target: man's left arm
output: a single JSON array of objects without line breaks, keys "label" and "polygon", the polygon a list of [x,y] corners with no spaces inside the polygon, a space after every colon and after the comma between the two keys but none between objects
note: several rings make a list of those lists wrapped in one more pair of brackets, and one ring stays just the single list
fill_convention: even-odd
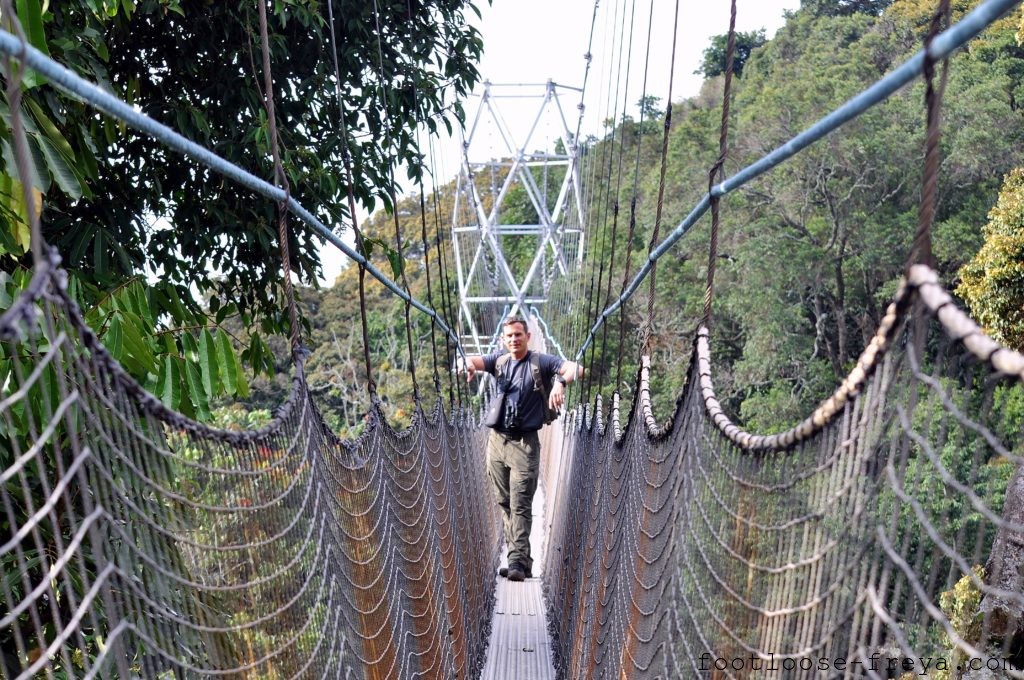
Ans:
[{"label": "man's left arm", "polygon": [[583,375],[583,368],[575,362],[569,361],[563,361],[560,368],[554,372],[552,389],[549,398],[549,407],[553,409],[560,410],[565,401],[565,390],[567,385],[570,384]]}]

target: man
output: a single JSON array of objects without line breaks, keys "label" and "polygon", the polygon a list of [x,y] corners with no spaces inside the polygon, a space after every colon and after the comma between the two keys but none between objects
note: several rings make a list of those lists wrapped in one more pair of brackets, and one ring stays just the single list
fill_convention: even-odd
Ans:
[{"label": "man", "polygon": [[[540,444],[537,431],[545,424],[545,405],[542,394],[548,392],[548,407],[558,411],[565,402],[565,387],[583,374],[582,367],[553,355],[536,353],[536,361],[532,361],[533,353],[527,348],[530,337],[526,321],[521,317],[515,316],[504,319],[501,337],[505,350],[482,356],[468,356],[465,361],[459,358],[457,368],[466,372],[467,381],[471,381],[478,371],[486,371],[496,376],[499,394],[504,393],[504,409],[489,435],[487,446],[487,472],[497,495],[504,522],[504,536],[508,551],[508,567],[498,573],[512,581],[522,581],[533,576],[529,539],[532,521],[532,503],[539,475]],[[535,372],[538,367],[543,386],[535,385]]]}]

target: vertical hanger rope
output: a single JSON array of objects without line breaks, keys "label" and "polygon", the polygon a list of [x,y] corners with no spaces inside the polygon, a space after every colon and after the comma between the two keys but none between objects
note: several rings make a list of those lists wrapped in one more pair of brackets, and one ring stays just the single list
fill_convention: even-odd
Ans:
[{"label": "vertical hanger rope", "polygon": [[289,194],[290,190],[280,155],[274,101],[267,21],[266,0],[258,0],[259,25],[264,76],[264,104],[267,112],[269,129],[268,133],[274,166],[275,183],[285,191],[285,197],[277,206],[277,224],[280,254],[282,262],[283,284],[290,324],[290,342],[293,356],[300,346],[300,338],[297,309],[291,277],[289,238],[287,220]]},{"label": "vertical hanger rope", "polygon": [[721,121],[719,141],[719,154],[708,175],[709,194],[712,217],[706,287],[705,293],[702,325],[709,327],[710,323],[716,266],[718,255],[718,240],[720,217],[720,197],[712,191],[716,182],[724,179],[724,165],[728,150],[728,136],[731,95],[731,86],[733,74],[735,51],[736,0],[732,0],[727,45]]}]

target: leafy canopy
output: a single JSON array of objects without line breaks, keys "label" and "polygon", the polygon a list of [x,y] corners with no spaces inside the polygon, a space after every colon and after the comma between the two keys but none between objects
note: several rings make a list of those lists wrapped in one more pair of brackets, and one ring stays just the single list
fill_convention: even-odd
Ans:
[{"label": "leafy canopy", "polygon": [[956,291],[965,301],[974,317],[995,340],[1019,350],[1024,350],[1024,168],[1015,168],[1006,176],[996,204],[989,213],[989,221],[983,228],[985,242],[979,251],[960,271],[961,282]]},{"label": "leafy canopy", "polygon": [[[246,385],[239,358],[258,372],[273,372],[275,360],[262,336],[285,332],[275,206],[147,137],[59,92],[39,77],[28,74],[22,111],[36,168],[31,184],[42,201],[43,237],[60,252],[75,294],[100,338],[133,375],[172,407],[205,419],[214,397],[244,396]],[[475,63],[483,47],[478,32],[467,23],[465,12],[477,10],[469,0],[427,0],[366,3],[354,0],[280,0],[272,3],[269,21],[271,64],[283,163],[291,195],[337,232],[345,228],[349,190],[365,208],[391,204],[398,166],[414,177],[424,171],[415,130],[421,122],[430,132],[459,123],[464,116],[455,99],[469,91],[478,79]],[[73,71],[258,177],[273,177],[255,3],[93,0],[18,0],[18,13],[31,43]],[[0,97],[0,312],[28,279],[28,213],[13,166],[9,109],[4,93]],[[292,217],[290,241],[291,268],[303,282],[315,283],[319,269],[318,238]],[[343,159],[351,156],[351,188]]]},{"label": "leafy canopy", "polygon": [[[918,81],[722,201],[713,321],[716,379],[724,405],[753,430],[777,432],[798,422],[835,388],[877,328],[903,269],[917,221],[924,139],[924,88]],[[819,12],[808,6],[790,15],[773,39],[752,52],[735,87],[727,173],[732,173],[779,147],[917,52],[935,3],[924,0],[896,0],[890,5],[851,11],[854,5],[827,3],[838,12]],[[981,226],[998,193],[1001,175],[1023,165],[1021,113],[1024,56],[1014,39],[1019,16],[1002,19],[952,57],[943,108],[942,167],[933,244],[941,278],[949,281],[982,244]],[[629,252],[634,266],[644,255],[658,205],[661,161],[660,135],[631,136],[612,129],[589,154],[598,161],[591,193],[589,243],[610,242],[612,220],[598,221],[616,203],[629,206],[635,189],[640,234],[630,251],[620,227],[612,277],[617,286]],[[656,407],[670,409],[687,369],[687,338],[700,320],[705,283],[709,219],[703,219],[658,266],[652,354],[660,361],[653,388]],[[715,161],[721,112],[721,83],[708,80],[699,96],[673,106],[663,206],[666,224],[689,212],[707,189],[707,171]],[[614,178],[614,144],[626,139],[625,159],[640,158],[639,186]],[[647,309],[642,299],[626,305],[626,338],[646,323]],[[615,346],[604,352],[599,347],[588,364],[596,377],[600,361],[607,361],[603,375],[614,375]],[[589,277],[597,278],[601,263],[588,259],[584,289],[590,294]],[[954,13],[977,4],[954,1]],[[622,375],[636,374],[628,364]]]},{"label": "leafy canopy", "polygon": [[801,10],[809,11],[819,16],[848,16],[852,14],[859,13],[874,15],[881,15],[884,10],[892,4],[893,0],[801,0]]},{"label": "leafy canopy", "polygon": [[[725,74],[727,59],[728,33],[711,37],[711,43],[704,51],[701,65],[694,73],[703,75],[706,79]],[[736,32],[733,71],[736,76],[740,78],[744,66],[753,51],[767,42],[766,32],[763,28],[749,32]]]},{"label": "leafy canopy", "polygon": [[[343,156],[352,157],[352,193],[367,209],[390,204],[396,170],[403,165],[413,177],[423,171],[415,129],[422,122],[432,131],[461,121],[463,113],[453,98],[469,91],[479,77],[474,63],[483,45],[462,12],[474,6],[464,0],[368,3],[354,0],[287,0],[276,3],[270,20],[271,64],[283,163],[292,196],[339,232],[345,227],[349,187]],[[234,302],[240,310],[275,318],[279,258],[273,205],[140,134],[98,117],[91,111],[42,91],[41,97],[79,154],[90,198],[66,192],[49,195],[45,236],[65,254],[67,266],[85,271],[95,284],[104,288],[143,270],[155,271],[184,295],[191,286]],[[260,177],[273,177],[262,91],[262,72],[255,3],[192,3],[182,10],[167,0],[142,0],[131,9],[100,16],[89,2],[52,3],[45,16],[52,55],[105,85],[142,111]],[[292,268],[305,281],[313,283],[318,272],[317,239],[293,220],[291,243]],[[101,62],[76,60],[78,35],[94,35],[94,52]],[[333,14],[337,51],[333,50],[328,10]]]}]

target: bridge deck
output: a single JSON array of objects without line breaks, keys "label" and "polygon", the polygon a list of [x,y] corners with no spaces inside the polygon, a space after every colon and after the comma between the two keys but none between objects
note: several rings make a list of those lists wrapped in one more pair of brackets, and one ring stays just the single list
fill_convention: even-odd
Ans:
[{"label": "bridge deck", "polygon": [[485,667],[481,676],[482,680],[553,680],[555,676],[551,646],[547,628],[546,605],[543,598],[540,576],[543,570],[546,535],[546,523],[544,515],[544,490],[539,487],[533,503],[533,524],[531,534],[531,547],[535,554],[534,565],[534,577],[520,583],[512,583],[497,576],[497,597]]}]

